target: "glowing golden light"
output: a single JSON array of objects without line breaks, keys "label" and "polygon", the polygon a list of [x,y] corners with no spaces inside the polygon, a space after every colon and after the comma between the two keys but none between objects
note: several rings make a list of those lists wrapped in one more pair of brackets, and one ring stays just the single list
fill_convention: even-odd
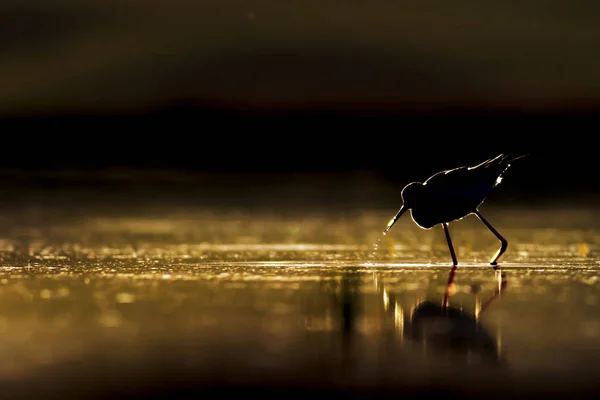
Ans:
[{"label": "glowing golden light", "polygon": [[[394,223],[396,219],[394,216],[388,223],[386,228],[389,229]],[[384,232],[384,235],[386,232],[388,231]]]},{"label": "glowing golden light", "polygon": [[404,340],[403,339],[404,325],[404,315],[402,307],[397,303],[399,302],[395,302],[394,322],[395,324],[396,330],[400,335],[400,341]]},{"label": "glowing golden light", "polygon": [[590,251],[590,249],[587,243],[583,242],[578,244],[578,250],[579,256],[583,258],[587,257]]},{"label": "glowing golden light", "polygon": [[475,307],[474,314],[476,319],[478,319],[480,314],[482,305],[481,304],[481,300],[478,295],[475,298]]},{"label": "glowing golden light", "polygon": [[445,289],[448,296],[452,296],[452,295],[456,294],[457,290],[456,285],[453,283],[451,283],[447,285]]},{"label": "glowing golden light", "polygon": [[383,291],[383,302],[384,310],[386,310],[387,312],[389,305],[389,298],[386,290],[384,288]]},{"label": "glowing golden light", "polygon": [[409,316],[410,320],[412,320],[413,316],[414,313],[419,304],[423,301],[423,298],[420,296],[418,296],[411,307],[410,310]]},{"label": "glowing golden light", "polygon": [[121,292],[116,295],[116,302],[119,303],[133,303],[135,300],[135,295],[130,293],[125,292]]}]

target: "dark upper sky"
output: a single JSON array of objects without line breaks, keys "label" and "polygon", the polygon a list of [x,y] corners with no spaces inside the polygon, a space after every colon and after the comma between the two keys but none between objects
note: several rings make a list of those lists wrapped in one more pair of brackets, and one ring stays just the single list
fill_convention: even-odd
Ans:
[{"label": "dark upper sky", "polygon": [[540,106],[600,103],[600,2],[593,0],[550,0],[542,1],[502,0],[491,1],[441,0],[406,1],[310,0],[169,0],[119,1],[96,0],[3,0],[0,4],[0,115],[37,112],[62,112],[80,109],[109,110],[137,109],[181,100],[214,101],[274,106],[338,103],[420,106],[465,103],[493,105]]}]

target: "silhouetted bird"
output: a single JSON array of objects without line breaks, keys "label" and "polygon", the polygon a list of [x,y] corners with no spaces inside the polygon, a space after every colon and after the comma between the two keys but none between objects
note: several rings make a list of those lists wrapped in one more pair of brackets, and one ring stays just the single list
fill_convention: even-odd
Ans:
[{"label": "silhouetted bird", "polygon": [[501,242],[501,246],[490,262],[496,270],[497,260],[506,250],[508,243],[477,210],[493,188],[500,183],[503,174],[514,160],[525,157],[525,155],[514,157],[507,155],[501,154],[496,157],[485,161],[476,166],[470,167],[465,166],[436,173],[423,183],[415,182],[409,184],[404,187],[401,193],[403,204],[397,213],[389,222],[383,234],[387,233],[405,211],[410,209],[413,221],[420,227],[424,229],[429,229],[438,224],[442,224],[448,244],[454,267],[458,265],[447,224],[452,221],[459,220],[470,214],[475,214]]}]

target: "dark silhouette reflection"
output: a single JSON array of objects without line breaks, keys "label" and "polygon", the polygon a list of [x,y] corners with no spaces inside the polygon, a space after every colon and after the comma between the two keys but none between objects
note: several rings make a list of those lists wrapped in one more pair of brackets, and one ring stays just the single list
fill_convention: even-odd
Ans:
[{"label": "dark silhouette reflection", "polygon": [[[393,329],[388,329],[388,332],[394,332],[393,338],[402,342],[409,342],[422,349],[427,356],[463,358],[468,362],[474,362],[478,360],[485,363],[496,364],[503,363],[505,360],[501,353],[500,338],[490,332],[484,325],[481,319],[494,301],[500,297],[507,287],[507,277],[505,272],[496,271],[496,279],[497,285],[493,293],[480,303],[476,302],[474,311],[470,312],[461,307],[449,305],[453,289],[456,267],[450,272],[443,297],[438,300],[427,299],[417,302],[414,306],[403,309],[397,295],[390,293],[383,285],[376,282],[387,317],[387,324],[394,324]],[[477,296],[479,291],[478,286],[474,285],[471,292]]]},{"label": "dark silhouette reflection", "polygon": [[501,361],[500,347],[497,338],[484,327],[481,319],[492,302],[497,299],[506,288],[507,284],[506,274],[498,272],[497,276],[498,284],[493,294],[471,313],[459,307],[453,307],[448,304],[454,281],[455,268],[450,273],[442,303],[426,300],[416,305],[404,326],[404,335],[408,339],[438,350],[449,350],[456,354],[462,354],[470,357],[477,355],[485,362],[497,363]]}]

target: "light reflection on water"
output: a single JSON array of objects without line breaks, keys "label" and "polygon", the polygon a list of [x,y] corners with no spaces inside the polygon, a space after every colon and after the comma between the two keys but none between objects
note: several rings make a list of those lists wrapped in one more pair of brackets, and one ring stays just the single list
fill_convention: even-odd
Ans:
[{"label": "light reflection on water", "polygon": [[[556,231],[538,244],[519,242],[519,238],[540,235],[530,230],[505,233],[511,243],[501,267],[506,276],[506,287],[501,286],[486,261],[495,242],[478,241],[469,229],[454,228],[460,265],[451,288],[446,286],[451,264],[441,235],[431,235],[421,242],[381,241],[375,254],[372,241],[361,243],[364,218],[342,237],[327,244],[321,236],[315,242],[286,240],[270,243],[231,233],[231,240],[212,243],[177,231],[186,221],[158,224],[155,236],[149,222],[65,224],[58,229],[8,232],[0,244],[3,260],[0,269],[0,377],[17,382],[47,382],[35,389],[68,386],[85,376],[95,376],[100,371],[110,374],[113,385],[145,385],[150,375],[157,385],[177,382],[212,383],[291,383],[352,387],[399,387],[437,382],[472,388],[475,381],[501,391],[528,385],[569,385],[570,390],[592,384],[600,357],[600,316],[597,246],[598,235],[586,230],[586,244],[582,247],[577,231]],[[296,224],[292,234],[306,230],[319,233],[326,221]],[[98,389],[105,380],[98,378],[79,391]],[[449,289],[448,308],[442,308],[444,295]],[[267,227],[275,221],[262,221]]]}]

